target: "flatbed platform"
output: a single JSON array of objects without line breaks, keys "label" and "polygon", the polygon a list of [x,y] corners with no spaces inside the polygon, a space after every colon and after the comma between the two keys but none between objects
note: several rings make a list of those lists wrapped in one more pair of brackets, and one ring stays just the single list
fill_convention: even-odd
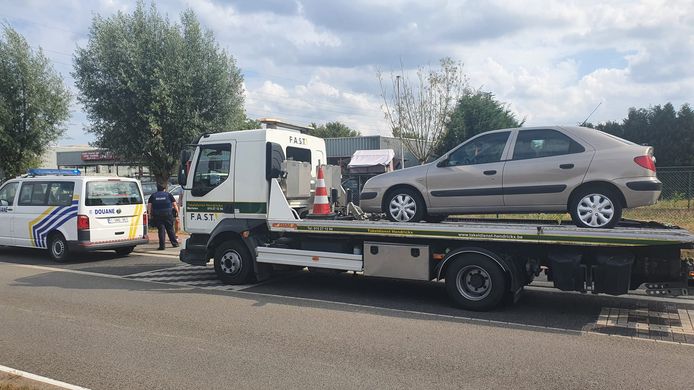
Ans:
[{"label": "flatbed platform", "polygon": [[533,244],[552,244],[582,246],[623,247],[656,246],[665,245],[694,246],[694,235],[686,230],[677,228],[657,227],[619,227],[612,229],[589,229],[566,225],[536,223],[462,222],[430,223],[395,223],[388,221],[326,220],[307,219],[296,220],[268,220],[268,228],[273,232],[309,234],[332,234],[344,236],[366,236],[408,238],[441,239],[467,241],[487,241],[510,242]]}]

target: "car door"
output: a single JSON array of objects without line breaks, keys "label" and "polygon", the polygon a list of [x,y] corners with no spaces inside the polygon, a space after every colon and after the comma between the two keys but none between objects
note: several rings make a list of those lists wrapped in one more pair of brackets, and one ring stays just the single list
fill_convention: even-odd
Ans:
[{"label": "car door", "polygon": [[590,145],[572,137],[561,131],[554,129],[522,129],[518,131],[512,150],[508,153],[512,156],[506,163],[503,172],[504,203],[506,207],[531,210],[545,210],[562,209],[566,207],[570,193],[577,186],[581,184],[589,166],[594,154],[594,150]]},{"label": "car door", "polygon": [[477,211],[494,212],[503,206],[502,184],[503,158],[511,131],[503,131],[484,134],[470,140],[448,154],[447,158],[431,166],[427,173],[427,184],[430,209],[438,211],[446,210],[452,212],[473,212]]},{"label": "car door", "polygon": [[19,182],[9,182],[0,188],[0,245],[12,245],[14,240],[13,240],[14,214],[16,193],[19,186]]},{"label": "car door", "polygon": [[50,181],[23,181],[19,190],[19,197],[14,212],[13,245],[29,247],[47,248],[47,244],[44,239],[45,228],[56,218],[59,211],[55,206],[49,206],[47,197]]}]

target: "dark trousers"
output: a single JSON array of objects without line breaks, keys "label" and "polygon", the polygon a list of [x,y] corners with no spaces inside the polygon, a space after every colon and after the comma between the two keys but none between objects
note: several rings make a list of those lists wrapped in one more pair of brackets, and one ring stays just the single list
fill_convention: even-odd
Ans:
[{"label": "dark trousers", "polygon": [[159,247],[164,248],[165,244],[166,234],[173,246],[178,244],[174,230],[173,225],[173,215],[170,213],[167,214],[155,215],[155,224],[158,230]]}]

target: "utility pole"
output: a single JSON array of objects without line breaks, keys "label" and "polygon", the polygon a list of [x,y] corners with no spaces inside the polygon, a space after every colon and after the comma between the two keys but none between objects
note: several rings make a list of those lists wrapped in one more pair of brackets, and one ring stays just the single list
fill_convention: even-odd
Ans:
[{"label": "utility pole", "polygon": [[404,163],[405,165],[404,156],[404,149],[403,145],[404,141],[404,137],[402,125],[401,105],[400,96],[400,82],[401,76],[397,74],[396,79],[396,95],[398,115],[399,127],[400,136],[401,152],[401,169],[405,168]]}]

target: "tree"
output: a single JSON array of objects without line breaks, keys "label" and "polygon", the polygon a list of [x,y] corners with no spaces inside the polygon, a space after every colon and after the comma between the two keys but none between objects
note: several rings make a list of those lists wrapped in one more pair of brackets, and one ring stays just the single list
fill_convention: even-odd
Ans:
[{"label": "tree", "polygon": [[27,168],[34,166],[41,161],[41,156],[49,145],[57,140],[65,131],[64,124],[69,116],[70,95],[61,78],[52,67],[40,48],[36,51],[32,50],[25,39],[11,27],[4,25],[0,42],[0,171],[4,171],[6,176],[12,177],[25,172]]},{"label": "tree", "polygon": [[352,137],[356,137],[361,135],[359,131],[354,130],[349,127],[341,122],[336,121],[334,122],[329,122],[323,125],[317,125],[316,123],[312,123],[309,127],[313,130],[309,130],[308,134],[314,136],[322,138],[333,138]]},{"label": "tree", "polygon": [[621,123],[615,122],[608,122],[595,126],[600,130],[618,136],[638,144],[646,144],[654,147],[659,166],[694,165],[694,113],[689,105],[684,103],[678,112],[670,102],[662,106],[658,105],[647,108],[630,108],[626,117]]},{"label": "tree", "polygon": [[86,47],[77,49],[74,61],[74,77],[81,94],[78,99],[84,106],[91,123],[87,131],[96,135],[96,145],[111,150],[122,158],[148,164],[158,183],[166,183],[176,166],[180,150],[203,133],[210,133],[241,128],[246,125],[243,107],[242,77],[233,57],[218,46],[211,31],[203,31],[194,13],[189,10],[180,14],[180,25],[172,23],[158,13],[154,3],[147,9],[140,1],[132,14],[118,13],[111,18],[94,17]]},{"label": "tree", "polygon": [[462,63],[456,62],[449,58],[442,58],[440,62],[440,67],[436,69],[420,67],[416,73],[416,81],[409,81],[402,65],[398,75],[391,73],[390,78],[390,85],[386,85],[383,75],[379,71],[378,78],[384,103],[383,107],[386,119],[389,121],[393,135],[401,140],[405,146],[420,163],[425,163],[433,154],[445,133],[447,123],[455,105],[467,86],[467,79],[462,70]]},{"label": "tree", "polygon": [[435,151],[436,155],[441,155],[449,151],[465,140],[473,136],[486,131],[507,128],[521,127],[526,120],[518,120],[513,112],[503,103],[498,101],[491,92],[467,89],[457,103],[449,121],[446,126],[446,131]]}]

